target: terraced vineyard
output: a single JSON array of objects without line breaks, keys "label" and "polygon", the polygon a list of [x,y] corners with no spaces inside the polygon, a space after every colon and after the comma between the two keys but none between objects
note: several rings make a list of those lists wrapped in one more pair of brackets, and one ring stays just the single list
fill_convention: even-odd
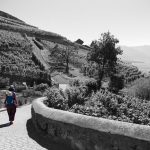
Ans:
[{"label": "terraced vineyard", "polygon": [[118,73],[122,74],[124,77],[125,83],[127,84],[132,82],[136,80],[137,79],[138,79],[143,76],[142,72],[140,71],[139,70],[137,67],[130,64],[125,64],[124,62],[120,61],[118,61],[117,69]]},{"label": "terraced vineyard", "polygon": [[32,46],[29,42],[25,40],[23,36],[19,33],[9,32],[11,31],[0,30],[0,63],[1,69],[0,67],[1,76],[5,77],[9,77],[12,81],[25,81],[30,82],[32,79],[32,84],[34,81],[39,82],[46,82],[46,81],[50,83],[50,76],[46,71],[42,70],[41,71],[41,66],[34,61],[33,56],[32,50]]}]

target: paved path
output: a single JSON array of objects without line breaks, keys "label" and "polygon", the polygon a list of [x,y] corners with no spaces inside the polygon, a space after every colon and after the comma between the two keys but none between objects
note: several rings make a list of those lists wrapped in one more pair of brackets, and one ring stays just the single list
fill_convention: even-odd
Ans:
[{"label": "paved path", "polygon": [[23,106],[19,108],[17,108],[16,116],[15,119],[14,124],[9,126],[7,123],[8,123],[8,116],[6,111],[1,111],[0,114],[0,150],[45,150],[48,148],[44,148],[41,143],[39,145],[38,143],[40,142],[36,142],[38,138],[39,137],[34,138],[30,138],[33,136],[33,137],[37,136],[32,134],[33,133],[28,134],[29,130],[34,133],[35,131],[31,125],[31,105],[26,105],[28,106]]}]

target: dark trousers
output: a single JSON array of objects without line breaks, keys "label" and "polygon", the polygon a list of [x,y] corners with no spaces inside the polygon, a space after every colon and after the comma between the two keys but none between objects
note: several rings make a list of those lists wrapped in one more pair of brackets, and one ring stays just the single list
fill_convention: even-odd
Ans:
[{"label": "dark trousers", "polygon": [[16,110],[16,106],[14,105],[10,105],[8,106],[7,107],[7,112],[9,117],[9,121],[14,121]]}]

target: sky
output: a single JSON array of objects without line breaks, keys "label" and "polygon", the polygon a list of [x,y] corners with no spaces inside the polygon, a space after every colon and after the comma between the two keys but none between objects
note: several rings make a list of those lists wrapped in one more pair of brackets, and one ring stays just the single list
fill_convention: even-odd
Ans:
[{"label": "sky", "polygon": [[0,0],[0,10],[4,11],[13,15],[24,21],[29,24],[36,26],[41,29],[52,32],[57,33],[63,36],[72,41],[74,41],[79,38],[83,40],[85,44],[89,45],[93,40],[97,40],[100,38],[101,34],[108,31],[112,34],[119,39],[119,44],[129,46],[150,45],[150,0]]}]

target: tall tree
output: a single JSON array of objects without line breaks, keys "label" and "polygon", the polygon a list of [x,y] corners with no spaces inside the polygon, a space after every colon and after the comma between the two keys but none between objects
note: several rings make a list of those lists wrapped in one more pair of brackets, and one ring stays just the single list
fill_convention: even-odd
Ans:
[{"label": "tall tree", "polygon": [[56,57],[54,58],[58,61],[57,62],[65,63],[66,67],[66,70],[65,70],[68,75],[69,72],[69,64],[73,59],[74,58],[76,53],[77,53],[77,51],[76,47],[69,46],[63,47],[59,47],[57,44],[53,49],[52,53],[51,51],[51,56]]},{"label": "tall tree", "polygon": [[88,53],[87,57],[88,61],[92,61],[96,63],[98,66],[98,79],[97,81],[100,89],[101,85],[101,82],[104,76],[104,74],[107,70],[107,73],[111,74],[111,73],[115,72],[115,67],[117,60],[117,55],[122,54],[122,49],[121,51],[120,47],[116,47],[116,44],[119,43],[119,40],[112,35],[111,36],[110,32],[105,32],[107,33],[102,33],[100,39],[91,43],[91,46],[92,50]]}]

